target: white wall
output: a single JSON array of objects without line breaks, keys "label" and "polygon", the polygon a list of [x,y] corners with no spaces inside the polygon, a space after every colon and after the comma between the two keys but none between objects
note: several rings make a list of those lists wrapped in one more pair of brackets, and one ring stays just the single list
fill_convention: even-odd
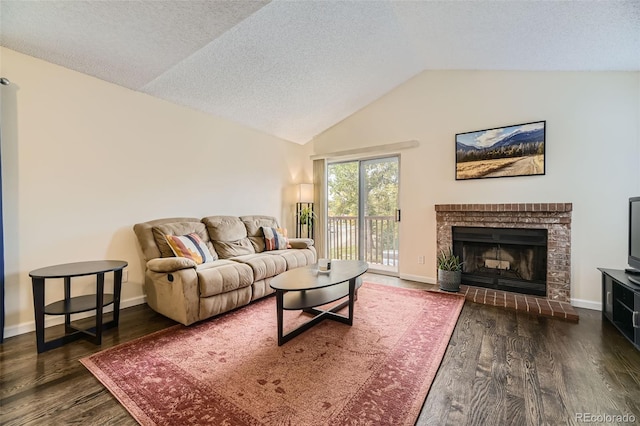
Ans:
[{"label": "white wall", "polygon": [[[640,194],[640,119],[640,72],[504,72],[428,71],[420,74],[314,139],[314,152],[320,154],[414,139],[420,142],[421,147],[401,152],[401,199],[402,217],[400,243],[400,276],[435,283],[436,232],[434,205],[448,203],[573,202],[572,253],[572,297],[576,306],[600,308],[600,277],[596,267],[624,268],[626,264],[627,197]],[[458,133],[541,120],[547,120],[546,149],[546,175],[479,180],[454,181],[454,135]],[[423,265],[418,264],[418,257],[423,255],[432,260]]]},{"label": "white wall", "polygon": [[[135,223],[164,217],[183,216],[266,214],[278,217],[284,225],[293,229],[293,183],[308,181],[310,147],[297,145],[224,120],[139,93],[6,49],[0,49],[0,74],[14,83],[1,89],[6,289],[6,337],[33,329],[33,305],[29,270],[55,264],[98,259],[121,259],[129,262],[127,283],[123,285],[124,305],[143,302],[143,264],[132,227]],[[47,281],[46,303],[61,299],[62,282]],[[95,280],[73,279],[73,289],[79,293],[90,293]]]}]

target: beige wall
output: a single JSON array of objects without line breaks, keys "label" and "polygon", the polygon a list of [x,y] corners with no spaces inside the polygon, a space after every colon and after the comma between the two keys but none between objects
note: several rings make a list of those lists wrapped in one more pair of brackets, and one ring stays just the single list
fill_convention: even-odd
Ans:
[{"label": "beige wall", "polygon": [[[181,107],[0,47],[0,74],[15,83],[0,90],[2,141],[6,285],[6,337],[34,329],[29,270],[53,264],[105,258],[128,260],[128,282],[124,286],[124,306],[143,302],[143,266],[131,227],[136,222],[177,215],[242,214],[272,214],[293,230],[294,183],[311,180],[309,155],[416,139],[421,147],[401,153],[401,206],[403,210],[400,268],[402,277],[434,282],[435,263],[417,264],[418,255],[435,259],[435,218],[434,203],[574,202],[572,291],[578,305],[596,307],[600,300],[600,283],[596,266],[624,267],[626,263],[626,197],[640,194],[640,73],[428,72],[424,72],[316,138],[313,144],[299,146],[188,108]],[[454,133],[547,119],[547,176],[467,181],[454,181]],[[62,296],[62,284],[54,281],[47,293],[47,303]],[[93,280],[74,280],[74,291],[90,293]]]},{"label": "beige wall", "polygon": [[[401,199],[402,217],[400,241],[400,273],[402,277],[435,283],[435,203],[573,202],[572,259],[572,297],[577,306],[598,308],[600,301],[600,279],[597,266],[620,268],[626,267],[627,197],[640,194],[640,129],[640,72],[622,72],[482,72],[447,71],[422,73],[314,139],[314,152],[319,154],[415,139],[420,142],[420,147],[401,152]],[[463,181],[454,181],[454,135],[458,133],[540,120],[547,120],[546,176],[521,177]],[[418,257],[425,255],[427,264],[418,264]]]},{"label": "beige wall", "polygon": [[[310,146],[300,146],[197,111],[175,105],[3,48],[0,52],[0,74],[15,83],[1,89],[6,288],[6,336],[33,330],[32,291],[28,274],[30,270],[54,264],[99,259],[120,259],[128,261],[128,282],[123,287],[124,305],[143,302],[143,267],[132,227],[135,223],[162,217],[183,216],[264,214],[277,216],[285,226],[293,228],[293,183],[310,180]],[[62,298],[62,282],[52,281],[50,289],[47,281],[47,303]],[[95,281],[87,279],[73,280],[74,292],[89,293]]]}]

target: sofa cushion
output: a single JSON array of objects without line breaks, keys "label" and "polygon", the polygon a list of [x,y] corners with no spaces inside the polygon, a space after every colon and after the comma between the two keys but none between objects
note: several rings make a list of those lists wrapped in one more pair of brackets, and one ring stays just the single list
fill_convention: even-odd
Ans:
[{"label": "sofa cushion", "polygon": [[188,222],[175,222],[156,225],[152,227],[152,232],[157,246],[161,254],[161,257],[174,257],[175,255],[168,243],[165,236],[168,235],[179,235],[177,236],[187,235],[193,233],[197,234],[201,241],[205,244],[214,260],[218,258],[218,256],[210,241],[209,235],[204,224],[200,222]]},{"label": "sofa cushion", "polygon": [[241,216],[240,219],[244,224],[246,228],[247,235],[253,246],[256,253],[259,253],[265,251],[265,246],[264,235],[262,227],[278,228],[279,226],[277,221],[273,216],[257,215],[253,215],[249,216]]},{"label": "sofa cushion", "polygon": [[218,260],[213,262],[200,265],[196,268],[196,272],[198,279],[200,297],[209,297],[215,295],[229,292],[240,288],[249,287],[253,282],[253,273],[251,267],[245,264],[226,260]]},{"label": "sofa cushion", "polygon": [[228,216],[210,216],[202,219],[202,223],[205,225],[210,239],[219,257],[223,259],[227,259],[232,257],[246,255],[255,253],[255,250],[247,236],[247,231],[244,224],[238,217]]},{"label": "sofa cushion", "polygon": [[175,256],[193,260],[197,265],[203,263],[212,262],[214,259],[206,245],[204,244],[196,233],[189,234],[180,236],[176,235],[165,235],[165,238]]},{"label": "sofa cushion", "polygon": [[282,228],[262,227],[263,233],[264,235],[265,251],[280,250],[290,248],[287,237],[287,232],[286,228]]},{"label": "sofa cushion", "polygon": [[272,277],[286,271],[287,267],[285,259],[281,256],[264,253],[257,254],[254,254],[234,257],[231,260],[245,264],[251,267],[253,271],[253,277],[254,281],[257,281]]},{"label": "sofa cushion", "polygon": [[267,252],[267,254],[274,254],[285,259],[287,268],[289,270],[313,264],[317,261],[315,248],[312,246],[306,249],[290,249],[271,251]]}]

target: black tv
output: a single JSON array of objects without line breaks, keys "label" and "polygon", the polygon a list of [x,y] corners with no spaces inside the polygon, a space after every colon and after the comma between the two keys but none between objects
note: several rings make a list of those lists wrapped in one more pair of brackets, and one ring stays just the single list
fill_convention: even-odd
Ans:
[{"label": "black tv", "polygon": [[640,197],[631,197],[629,200],[629,216],[628,239],[628,264],[630,268],[625,270],[627,271],[629,280],[635,284],[640,285]]}]

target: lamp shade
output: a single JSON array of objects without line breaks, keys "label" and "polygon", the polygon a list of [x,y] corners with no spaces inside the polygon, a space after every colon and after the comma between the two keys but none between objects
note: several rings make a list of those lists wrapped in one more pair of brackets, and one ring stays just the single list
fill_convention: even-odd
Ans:
[{"label": "lamp shade", "polygon": [[303,183],[304,184],[299,184],[298,189],[298,202],[305,203],[313,203],[313,184],[309,184]]}]

